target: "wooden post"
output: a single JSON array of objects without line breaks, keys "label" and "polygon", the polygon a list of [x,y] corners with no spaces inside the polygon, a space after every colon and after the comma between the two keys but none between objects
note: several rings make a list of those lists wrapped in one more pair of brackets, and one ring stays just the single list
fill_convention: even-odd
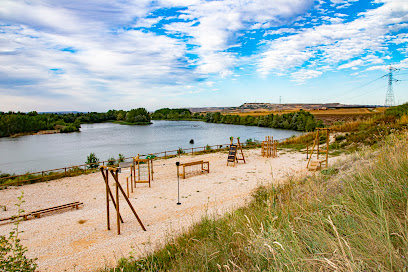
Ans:
[{"label": "wooden post", "polygon": [[148,169],[147,168],[148,172],[149,184],[149,189],[151,186],[150,182],[151,178],[151,174],[150,171],[151,173],[150,166],[150,160],[147,161]]},{"label": "wooden post", "polygon": [[129,196],[129,186],[128,177],[126,177],[127,193],[128,198]]},{"label": "wooden post", "polygon": [[67,172],[66,166],[65,169],[64,176],[66,176]]},{"label": "wooden post", "polygon": [[[137,165],[138,169],[138,181],[140,181],[140,164],[138,161]],[[136,181],[135,183],[135,188],[136,186]]]},{"label": "wooden post", "polygon": [[107,216],[107,229],[110,230],[110,222],[109,205],[109,191],[108,174],[108,170],[106,170],[106,175],[101,167],[100,171],[101,170],[105,183],[106,191],[106,198]]},{"label": "wooden post", "polygon": [[[116,199],[116,209],[117,225],[117,233],[119,236],[120,232],[120,221],[119,216],[120,218],[119,211],[119,193],[118,186],[118,182],[115,178],[115,183]],[[111,170],[111,172],[113,176],[113,172]],[[118,171],[117,169],[116,171]]]},{"label": "wooden post", "polygon": [[44,181],[44,171],[42,171],[42,176],[41,180]]},{"label": "wooden post", "polygon": [[133,165],[131,165],[131,170],[130,168],[131,176],[130,174],[131,182],[130,180],[131,193],[133,193]]},{"label": "wooden post", "polygon": [[153,173],[154,175],[153,164],[153,159],[151,159],[151,178],[152,182],[154,178]]},{"label": "wooden post", "polygon": [[309,147],[308,140],[306,144],[307,146],[306,145],[307,153],[307,158],[308,160],[308,155]]}]

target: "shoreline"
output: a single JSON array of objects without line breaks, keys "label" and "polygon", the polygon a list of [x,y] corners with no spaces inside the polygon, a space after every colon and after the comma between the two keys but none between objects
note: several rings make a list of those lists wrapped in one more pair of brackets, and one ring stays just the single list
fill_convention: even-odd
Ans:
[{"label": "shoreline", "polygon": [[27,132],[14,134],[3,138],[14,138],[23,136],[38,135],[56,134],[61,133],[60,130],[41,130],[37,132]]}]

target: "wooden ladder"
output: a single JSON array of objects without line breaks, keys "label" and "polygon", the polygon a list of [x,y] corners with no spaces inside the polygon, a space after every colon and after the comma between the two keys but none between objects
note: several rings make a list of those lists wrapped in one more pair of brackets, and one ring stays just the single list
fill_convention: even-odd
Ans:
[{"label": "wooden ladder", "polygon": [[[330,129],[328,128],[316,128],[316,136],[314,140],[313,146],[308,160],[307,167],[308,169],[312,171],[316,171],[320,169],[324,166],[326,169],[328,166],[329,144],[329,141]],[[323,131],[327,132],[326,133],[326,148],[325,150],[321,150],[319,149],[320,143],[320,133]],[[317,150],[316,155],[316,160],[311,161],[314,153],[315,146]],[[326,154],[325,159],[320,159],[319,161],[319,155],[320,153],[324,153]]]},{"label": "wooden ladder", "polygon": [[[231,164],[232,162],[234,167],[236,165],[234,164],[240,160],[241,160],[245,163],[246,163],[239,137],[237,137],[237,144],[235,144],[233,143],[234,137],[230,137],[231,142],[228,156],[227,163],[227,167],[231,161]],[[240,158],[238,155],[238,151],[240,151]]]}]

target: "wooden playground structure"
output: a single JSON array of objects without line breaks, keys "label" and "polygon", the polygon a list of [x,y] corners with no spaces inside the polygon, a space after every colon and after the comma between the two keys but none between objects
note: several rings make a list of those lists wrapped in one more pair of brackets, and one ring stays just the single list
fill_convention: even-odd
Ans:
[{"label": "wooden playground structure", "polygon": [[130,166],[130,174],[131,175],[126,178],[127,182],[127,195],[129,198],[129,177],[130,179],[130,183],[131,191],[133,194],[133,188],[136,188],[136,184],[139,183],[148,183],[150,188],[151,186],[151,182],[153,179],[153,156],[148,156],[144,159],[140,159],[139,153],[138,156],[137,156],[132,159],[132,163]]},{"label": "wooden playground structure", "polygon": [[273,140],[273,136],[266,136],[264,141],[261,142],[261,155],[268,158],[270,157],[274,158],[277,157],[277,140]]},{"label": "wooden playground structure", "polygon": [[[328,128],[316,128],[316,136],[314,140],[313,146],[311,150],[310,155],[308,150],[307,149],[308,155],[308,159],[307,168],[310,170],[315,171],[320,169],[323,167],[328,168],[329,143],[330,129]],[[322,150],[320,150],[320,136],[325,134],[326,138],[326,148]],[[326,154],[324,159],[319,159],[319,157],[320,153],[324,153]],[[313,154],[316,154],[316,159],[312,161]],[[316,153],[314,153],[315,149],[316,146]]]},{"label": "wooden playground structure", "polygon": [[[104,179],[106,188],[106,195],[107,217],[107,229],[110,230],[110,202],[111,200],[116,211],[117,227],[117,234],[120,235],[120,223],[124,223],[119,210],[120,206],[119,199],[120,201],[119,194],[119,189],[127,203],[138,221],[144,231],[147,231],[143,224],[136,212],[128,197],[120,184],[118,175],[120,170],[120,168],[100,166],[100,170]],[[115,198],[112,192],[109,183],[109,171],[115,182]]]},{"label": "wooden playground structure", "polygon": [[[202,173],[205,172],[209,173],[209,163],[210,162],[201,160],[199,161],[190,162],[186,163],[181,163],[179,166],[181,167],[182,165],[182,172],[178,174],[178,175],[184,179],[186,178],[186,167],[194,168],[192,167],[201,165],[201,167],[199,171],[200,172]],[[207,166],[205,169],[204,165],[208,165]]]},{"label": "wooden playground structure", "polygon": [[[234,144],[234,137],[230,137],[230,145],[228,157],[227,162],[227,166],[232,162],[234,167],[237,161],[238,163],[240,159],[241,160],[245,163],[246,163],[244,155],[242,148],[242,144],[240,143],[240,139],[241,138],[237,137],[237,144]],[[238,152],[240,152],[240,157],[238,156]]]}]

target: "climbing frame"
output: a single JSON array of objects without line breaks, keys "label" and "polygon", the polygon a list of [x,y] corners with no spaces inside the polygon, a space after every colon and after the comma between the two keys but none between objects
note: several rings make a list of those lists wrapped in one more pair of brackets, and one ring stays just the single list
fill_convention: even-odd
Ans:
[{"label": "climbing frame", "polygon": [[277,141],[275,140],[273,140],[273,136],[266,136],[264,141],[261,142],[261,155],[268,158],[269,157],[277,157]]},{"label": "climbing frame", "polygon": [[130,174],[131,182],[131,188],[133,193],[133,187],[136,187],[137,182],[138,183],[148,183],[150,188],[151,186],[151,182],[153,179],[153,158],[148,156],[146,159],[140,159],[139,154],[138,156],[133,158],[133,162],[131,168],[131,176]]},{"label": "climbing frame", "polygon": [[245,163],[246,163],[244,155],[242,148],[242,144],[240,143],[240,139],[241,138],[237,137],[237,144],[234,144],[234,137],[230,137],[231,144],[230,145],[228,157],[227,161],[227,165],[228,167],[229,163],[233,163],[233,166],[235,166],[235,163],[241,160]]},{"label": "climbing frame", "polygon": [[[316,128],[316,136],[314,140],[313,146],[310,153],[307,165],[308,170],[313,170],[315,171],[322,168],[324,166],[326,169],[328,166],[329,144],[330,129],[328,128]],[[325,149],[321,150],[320,149],[320,136],[322,135],[325,134],[326,136],[326,142]],[[325,154],[325,158],[323,159],[319,159],[320,152]],[[316,154],[316,158],[315,160],[312,160],[313,154]],[[315,152],[315,146],[316,148],[316,153]]]}]

